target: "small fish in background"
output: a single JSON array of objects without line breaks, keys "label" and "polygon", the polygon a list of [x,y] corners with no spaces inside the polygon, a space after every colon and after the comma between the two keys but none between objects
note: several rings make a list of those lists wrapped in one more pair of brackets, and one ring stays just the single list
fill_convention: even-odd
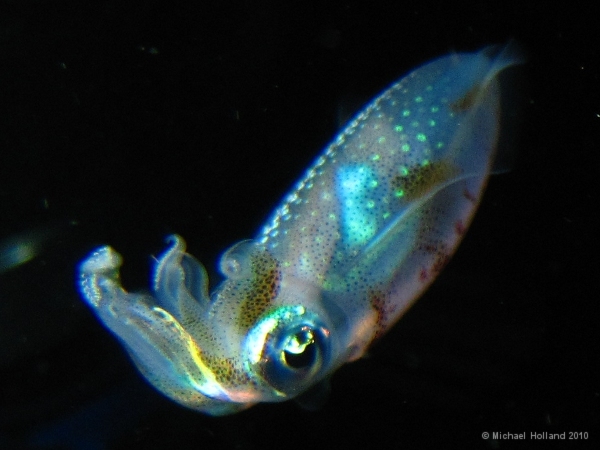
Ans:
[{"label": "small fish in background", "polygon": [[512,41],[504,46],[489,46],[477,52],[451,54],[429,62],[398,81],[371,102],[341,132],[286,197],[255,239],[239,242],[224,253],[219,264],[225,279],[209,297],[205,268],[185,251],[185,241],[177,235],[168,237],[169,248],[156,260],[151,295],[127,293],[119,282],[120,255],[109,246],[100,247],[81,263],[78,283],[82,296],[102,322],[118,337],[143,375],[161,392],[180,404],[215,416],[239,412],[259,402],[279,402],[294,398],[310,408],[327,392],[328,379],[339,366],[361,357],[409,308],[442,270],[467,230],[494,165],[495,151],[501,131],[504,82],[500,76],[503,71],[525,62],[517,45]]},{"label": "small fish in background", "polygon": [[16,268],[32,260],[38,256],[57,239],[63,236],[69,227],[77,225],[76,221],[68,223],[51,223],[36,227],[10,236],[0,240],[0,274]]}]

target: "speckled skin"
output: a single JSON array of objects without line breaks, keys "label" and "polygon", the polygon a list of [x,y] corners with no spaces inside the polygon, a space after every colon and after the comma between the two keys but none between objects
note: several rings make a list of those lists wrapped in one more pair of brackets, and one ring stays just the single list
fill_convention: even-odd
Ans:
[{"label": "speckled skin", "polygon": [[205,271],[201,264],[185,252],[184,240],[177,236],[169,237],[170,246],[159,259],[155,271],[152,296],[126,293],[118,282],[119,255],[108,246],[92,253],[80,266],[80,288],[83,296],[106,326],[119,337],[140,370],[157,389],[181,404],[214,415],[231,414],[259,402],[272,402],[292,399],[326,378],[342,364],[356,359],[403,314],[444,267],[468,227],[488,177],[499,132],[500,86],[497,75],[505,68],[523,62],[513,42],[504,47],[488,47],[476,53],[447,55],[422,66],[389,88],[365,108],[327,148],[277,210],[255,240],[238,243],[223,255],[220,268],[226,279],[209,298]]}]

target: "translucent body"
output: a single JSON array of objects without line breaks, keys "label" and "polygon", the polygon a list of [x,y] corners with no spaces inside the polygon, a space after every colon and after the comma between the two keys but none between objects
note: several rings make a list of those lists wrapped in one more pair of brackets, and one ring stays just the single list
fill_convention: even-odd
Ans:
[{"label": "translucent body", "polygon": [[277,402],[296,397],[327,378],[338,366],[361,357],[371,343],[397,321],[443,268],[469,225],[490,171],[499,131],[500,101],[499,72],[522,61],[513,43],[503,48],[489,47],[473,54],[452,54],[427,63],[386,90],[363,110],[319,157],[254,240],[237,243],[222,256],[220,267],[226,279],[209,298],[204,267],[185,251],[184,241],[178,236],[169,237],[170,247],[159,257],[154,273],[152,296],[126,293],[118,282],[119,255],[108,246],[96,250],[80,266],[80,288],[84,298],[107,327],[117,335],[142,373],[157,389],[181,404],[214,415],[231,414],[259,402]]}]

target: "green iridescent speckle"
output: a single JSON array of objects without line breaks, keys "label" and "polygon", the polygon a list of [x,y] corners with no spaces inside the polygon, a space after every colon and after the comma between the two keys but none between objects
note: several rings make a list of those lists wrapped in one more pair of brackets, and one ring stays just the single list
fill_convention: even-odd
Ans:
[{"label": "green iridescent speckle", "polygon": [[399,125],[396,125],[394,128],[395,131],[398,132],[402,132],[403,130],[403,126]]},{"label": "green iridescent speckle", "polygon": [[402,144],[401,148],[403,152],[409,152],[410,150],[410,145],[406,143],[404,144]]},{"label": "green iridescent speckle", "polygon": [[410,116],[410,110],[406,109],[408,110],[404,110],[402,113],[402,116],[405,117],[406,117]]},{"label": "green iridescent speckle", "polygon": [[441,142],[437,142],[436,147],[438,149],[440,149],[444,147],[444,143],[440,141]]},{"label": "green iridescent speckle", "polygon": [[382,215],[383,219],[386,219],[390,217],[391,213],[389,211],[387,212],[386,212]]},{"label": "green iridescent speckle", "polygon": [[378,181],[376,180],[371,180],[370,183],[370,187],[372,188],[376,188],[378,185]]},{"label": "green iridescent speckle", "polygon": [[429,165],[430,163],[431,162],[427,159],[425,159],[421,162],[421,166],[423,166],[424,167]]},{"label": "green iridescent speckle", "polygon": [[382,136],[378,138],[378,143],[380,144],[384,144],[386,142],[386,138],[383,136]]},{"label": "green iridescent speckle", "polygon": [[394,192],[395,197],[400,198],[404,196],[405,194],[404,190],[400,189],[399,189]]},{"label": "green iridescent speckle", "polygon": [[407,176],[409,173],[409,171],[407,167],[405,166],[400,166],[399,171],[403,177]]},{"label": "green iridescent speckle", "polygon": [[417,140],[421,142],[425,142],[427,139],[426,135],[422,133],[418,133],[416,136]]},{"label": "green iridescent speckle", "polygon": [[423,101],[423,97],[419,96],[415,98],[415,102],[417,103],[421,103]]},{"label": "green iridescent speckle", "polygon": [[431,112],[434,113],[438,112],[439,111],[439,107],[438,106],[435,106],[431,107]]},{"label": "green iridescent speckle", "polygon": [[373,200],[369,200],[367,203],[367,207],[369,208],[373,208],[375,206],[375,202]]},{"label": "green iridescent speckle", "polygon": [[431,120],[428,122],[429,126],[434,127],[436,125],[436,121],[435,120]]},{"label": "green iridescent speckle", "polygon": [[376,154],[377,155],[373,155],[371,159],[373,160],[371,161],[378,161],[380,159],[380,155]]}]

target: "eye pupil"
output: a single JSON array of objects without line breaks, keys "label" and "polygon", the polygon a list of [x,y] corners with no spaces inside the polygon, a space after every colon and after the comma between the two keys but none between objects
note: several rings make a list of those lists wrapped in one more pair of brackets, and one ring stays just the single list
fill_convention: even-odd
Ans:
[{"label": "eye pupil", "polygon": [[317,348],[313,331],[307,328],[302,330],[299,332],[294,334],[289,337],[283,350],[283,357],[287,365],[294,369],[300,369],[309,367],[313,365],[317,357]]}]

